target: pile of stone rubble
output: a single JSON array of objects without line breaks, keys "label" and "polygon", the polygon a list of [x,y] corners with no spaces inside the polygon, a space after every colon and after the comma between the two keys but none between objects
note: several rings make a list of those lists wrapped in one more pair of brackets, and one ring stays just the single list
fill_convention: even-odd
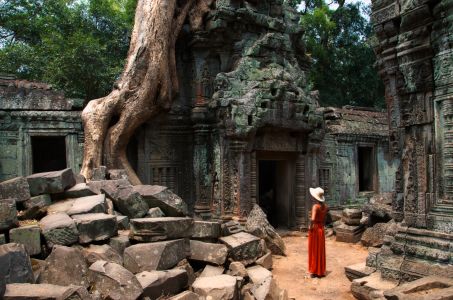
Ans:
[{"label": "pile of stone rubble", "polygon": [[391,205],[392,197],[392,193],[375,195],[368,201],[361,205],[360,208],[339,210],[330,210],[328,219],[330,219],[332,223],[329,225],[333,227],[333,232],[336,236],[336,242],[355,243],[359,242],[366,247],[382,247],[384,236],[386,232],[394,222],[392,219],[392,209]]},{"label": "pile of stone rubble", "polygon": [[89,299],[211,299],[284,300],[288,298],[286,290],[281,290],[271,276],[272,254],[284,254],[285,247],[280,237],[268,222],[266,216],[258,206],[254,207],[245,227],[234,220],[224,224],[213,222],[196,221],[188,216],[188,209],[184,201],[166,187],[145,185],[137,186],[130,185],[124,170],[108,170],[103,166],[92,171],[92,180],[86,184],[84,176],[73,174],[72,169],[36,174],[23,178],[16,178],[0,183],[0,299],[78,299],[82,300]]}]

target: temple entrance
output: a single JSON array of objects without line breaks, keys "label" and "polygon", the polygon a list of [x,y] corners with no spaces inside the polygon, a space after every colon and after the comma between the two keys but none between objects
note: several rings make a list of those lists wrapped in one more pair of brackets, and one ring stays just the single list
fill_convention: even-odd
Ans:
[{"label": "temple entrance", "polygon": [[292,154],[276,154],[272,155],[264,153],[258,156],[257,167],[258,170],[257,187],[259,197],[258,202],[260,206],[267,215],[270,223],[274,228],[283,227],[290,228],[295,225],[295,220],[292,216],[293,206],[294,166],[294,158]]},{"label": "temple entrance", "polygon": [[67,168],[66,153],[66,145],[64,136],[51,137],[31,136],[32,162],[33,166],[32,171],[34,173],[46,172],[62,170]]},{"label": "temple entrance", "polygon": [[372,147],[358,147],[358,157],[359,179],[359,192],[366,191],[374,191],[374,183],[373,185],[374,179],[375,167],[375,163],[373,152],[374,152]]}]

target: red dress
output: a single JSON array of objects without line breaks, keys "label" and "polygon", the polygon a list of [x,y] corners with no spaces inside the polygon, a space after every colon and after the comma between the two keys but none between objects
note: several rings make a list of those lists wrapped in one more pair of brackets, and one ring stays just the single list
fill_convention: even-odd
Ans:
[{"label": "red dress", "polygon": [[[309,272],[316,275],[321,276],[325,276],[326,272],[326,261],[325,244],[325,240],[324,219],[327,211],[327,207],[326,205],[324,211],[321,210],[321,206],[317,202],[319,209],[315,210],[315,214],[313,230],[309,231]],[[313,214],[313,210],[311,213]]]}]

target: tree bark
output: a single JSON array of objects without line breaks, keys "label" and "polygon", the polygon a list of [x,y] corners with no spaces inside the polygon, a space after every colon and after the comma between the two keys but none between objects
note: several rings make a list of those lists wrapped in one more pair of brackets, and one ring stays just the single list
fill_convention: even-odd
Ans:
[{"label": "tree bark", "polygon": [[[194,0],[188,0],[179,8],[176,0],[139,0],[137,6],[135,17],[135,23],[132,33],[130,47],[125,65],[121,75],[110,94],[105,97],[90,101],[82,113],[82,120],[85,132],[85,140],[84,157],[81,172],[89,181],[90,171],[94,168],[104,165],[109,169],[125,169],[132,185],[137,185],[141,183],[128,161],[126,155],[126,147],[135,130],[143,123],[158,112],[170,109],[172,101],[176,97],[178,90],[178,82],[176,74],[175,45],[177,37],[190,9],[194,5]],[[118,117],[118,122],[109,128],[112,117]]]}]

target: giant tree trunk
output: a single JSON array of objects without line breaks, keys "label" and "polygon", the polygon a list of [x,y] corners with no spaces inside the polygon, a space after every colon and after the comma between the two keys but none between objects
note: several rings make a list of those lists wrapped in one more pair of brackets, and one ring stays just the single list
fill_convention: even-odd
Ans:
[{"label": "giant tree trunk", "polygon": [[[175,45],[177,37],[189,11],[195,0],[187,0],[182,7],[177,7],[177,0],[138,0],[130,47],[124,69],[119,79],[114,85],[113,91],[106,97],[90,101],[82,113],[82,120],[85,132],[85,143],[83,163],[81,173],[89,180],[91,170],[103,164],[110,169],[125,169],[129,177],[129,181],[134,185],[141,184],[139,179],[131,167],[126,156],[126,147],[134,131],[148,119],[160,111],[170,109],[172,101],[178,93],[178,83],[176,74],[175,51]],[[200,20],[204,11],[196,6],[190,12],[190,18]],[[119,117],[118,122],[109,128],[112,117]]]}]

